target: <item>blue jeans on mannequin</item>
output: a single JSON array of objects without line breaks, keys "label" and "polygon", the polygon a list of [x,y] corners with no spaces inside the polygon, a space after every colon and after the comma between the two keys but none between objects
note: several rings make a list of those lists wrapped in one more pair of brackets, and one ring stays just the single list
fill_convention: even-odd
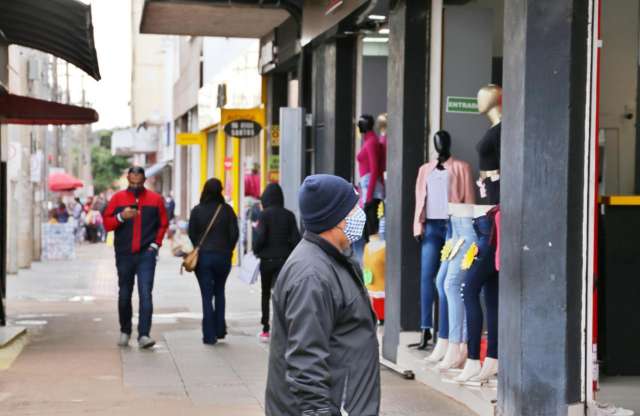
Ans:
[{"label": "blue jeans on mannequin", "polygon": [[226,281],[231,269],[231,255],[211,251],[200,251],[199,256],[198,263],[195,271],[200,288],[202,298],[203,318],[202,322],[203,342],[207,344],[215,344],[218,338],[223,338],[226,334],[225,311],[225,287]]},{"label": "blue jeans on mannequin", "polygon": [[118,300],[119,320],[122,333],[131,335],[132,331],[132,296],[136,278],[137,275],[139,302],[138,337],[149,336],[151,330],[153,307],[152,294],[155,272],[157,251],[153,250],[146,250],[140,253],[125,255],[120,255],[116,256],[116,266],[118,274],[119,293]]},{"label": "blue jeans on mannequin", "polygon": [[483,291],[487,315],[488,343],[487,357],[498,359],[498,273],[495,268],[495,248],[490,242],[493,225],[493,217],[483,216],[474,220],[474,226],[478,239],[478,252],[476,259],[467,273],[463,287],[463,296],[467,317],[467,328],[469,340],[468,345],[468,355],[469,359],[479,360],[481,339],[483,324],[483,313],[480,302],[480,293]]},{"label": "blue jeans on mannequin", "polygon": [[[439,305],[438,310],[438,338],[448,340],[449,336],[448,304],[444,284],[448,269],[449,263],[449,259],[444,261],[442,261],[436,277],[436,286],[438,294]],[[449,225],[449,230],[447,240],[451,239],[451,228]]]},{"label": "blue jeans on mannequin", "polygon": [[433,326],[433,307],[435,291],[435,279],[440,267],[440,263],[441,251],[447,237],[449,220],[443,219],[428,219],[425,224],[425,230],[423,234],[421,253],[421,329],[431,329]]},{"label": "blue jeans on mannequin", "polygon": [[453,243],[455,248],[461,239],[463,241],[456,253],[450,259],[444,283],[444,289],[446,294],[448,307],[449,335],[449,343],[459,343],[466,342],[467,338],[465,320],[465,309],[461,292],[462,284],[464,281],[466,272],[461,269],[462,260],[465,254],[476,240],[476,235],[473,225],[472,218],[451,217]]}]

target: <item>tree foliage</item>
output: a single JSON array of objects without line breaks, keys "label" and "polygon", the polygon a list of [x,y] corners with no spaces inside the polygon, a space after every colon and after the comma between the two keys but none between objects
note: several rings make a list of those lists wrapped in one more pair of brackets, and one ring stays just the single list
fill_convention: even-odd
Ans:
[{"label": "tree foliage", "polygon": [[118,179],[129,166],[129,162],[127,158],[122,156],[115,156],[111,154],[110,148],[106,146],[110,141],[110,137],[100,136],[100,145],[93,147],[91,153],[92,173],[94,185],[94,192],[97,194],[104,191],[113,186],[114,182]]}]

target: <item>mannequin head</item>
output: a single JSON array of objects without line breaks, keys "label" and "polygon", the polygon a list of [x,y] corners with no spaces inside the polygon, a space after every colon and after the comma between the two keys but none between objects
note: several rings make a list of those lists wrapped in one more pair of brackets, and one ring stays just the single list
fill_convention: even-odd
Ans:
[{"label": "mannequin head", "polygon": [[479,90],[477,97],[478,101],[478,107],[479,113],[487,116],[494,125],[500,122],[502,114],[502,89],[499,85],[489,84]]},{"label": "mannequin head", "polygon": [[374,119],[371,115],[365,114],[360,116],[358,123],[358,127],[361,134],[364,134],[368,132],[373,130],[375,122],[374,123]]},{"label": "mannequin head", "polygon": [[437,166],[439,169],[443,169],[442,164],[448,160],[451,156],[451,138],[449,133],[444,130],[440,130],[434,134],[433,140],[435,149],[438,154],[438,162]]},{"label": "mannequin head", "polygon": [[377,124],[380,134],[386,134],[387,126],[387,113],[381,113],[377,118]]}]

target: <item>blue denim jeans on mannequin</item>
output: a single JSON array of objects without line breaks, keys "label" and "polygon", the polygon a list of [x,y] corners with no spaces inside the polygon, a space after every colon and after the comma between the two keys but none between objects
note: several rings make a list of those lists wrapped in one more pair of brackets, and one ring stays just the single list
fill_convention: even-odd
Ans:
[{"label": "blue denim jeans on mannequin", "polygon": [[[436,278],[436,286],[438,294],[439,305],[438,306],[438,338],[447,339],[448,341],[449,335],[448,305],[444,284],[448,269],[449,264],[449,260],[445,260],[441,262]],[[451,238],[451,227],[449,223],[447,241]]]},{"label": "blue denim jeans on mannequin", "polygon": [[483,325],[483,313],[480,302],[480,293],[483,291],[487,315],[488,343],[487,357],[498,359],[498,273],[495,268],[495,248],[490,242],[493,225],[493,217],[483,216],[474,220],[474,226],[478,239],[478,252],[476,259],[467,273],[463,287],[463,298],[467,315],[467,328],[469,340],[468,344],[469,358],[476,360],[480,359],[480,348]]},{"label": "blue denim jeans on mannequin", "polygon": [[131,335],[132,331],[132,296],[136,278],[137,277],[139,301],[138,337],[149,336],[151,328],[153,308],[152,295],[156,263],[157,252],[154,250],[146,250],[140,253],[125,255],[120,255],[116,256],[116,266],[118,274],[119,293],[118,300],[119,320],[122,333]]},{"label": "blue denim jeans on mannequin", "polygon": [[456,343],[466,342],[467,338],[465,320],[465,309],[461,292],[462,284],[464,281],[466,271],[461,270],[461,265],[463,257],[473,243],[476,242],[476,236],[473,224],[472,218],[467,218],[451,217],[452,233],[454,248],[460,240],[465,240],[455,254],[454,257],[450,258],[444,283],[444,289],[447,297],[449,329],[449,343]]},{"label": "blue denim jeans on mannequin", "polygon": [[218,338],[226,336],[225,311],[225,287],[226,281],[231,269],[231,255],[211,251],[200,251],[199,256],[198,263],[195,271],[200,288],[202,298],[203,318],[202,322],[203,342],[208,344],[212,344],[216,343]]},{"label": "blue denim jeans on mannequin", "polygon": [[440,266],[441,251],[447,237],[449,219],[428,219],[425,224],[425,230],[423,234],[421,256],[421,329],[431,329],[433,326],[433,308],[435,289],[435,279]]}]

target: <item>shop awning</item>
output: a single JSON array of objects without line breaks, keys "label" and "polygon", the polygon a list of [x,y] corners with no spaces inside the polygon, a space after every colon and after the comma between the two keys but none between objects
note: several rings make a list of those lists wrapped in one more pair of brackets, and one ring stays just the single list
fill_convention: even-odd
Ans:
[{"label": "shop awning", "polygon": [[145,169],[145,174],[146,178],[149,178],[155,176],[161,172],[162,172],[162,170],[168,166],[168,162],[161,162],[152,165],[146,168]]},{"label": "shop awning", "polygon": [[88,124],[99,121],[98,114],[94,109],[58,103],[34,98],[11,94],[0,86],[0,123],[5,124],[46,125],[57,125]]},{"label": "shop awning", "polygon": [[97,80],[101,79],[94,42],[91,14],[91,7],[76,0],[6,0],[0,2],[0,38],[5,38],[6,42],[40,50],[52,54],[73,64]]},{"label": "shop awning", "polygon": [[144,8],[139,32],[150,34],[166,34],[179,35],[260,38],[292,16],[299,19],[302,11],[302,0],[145,0]]}]

